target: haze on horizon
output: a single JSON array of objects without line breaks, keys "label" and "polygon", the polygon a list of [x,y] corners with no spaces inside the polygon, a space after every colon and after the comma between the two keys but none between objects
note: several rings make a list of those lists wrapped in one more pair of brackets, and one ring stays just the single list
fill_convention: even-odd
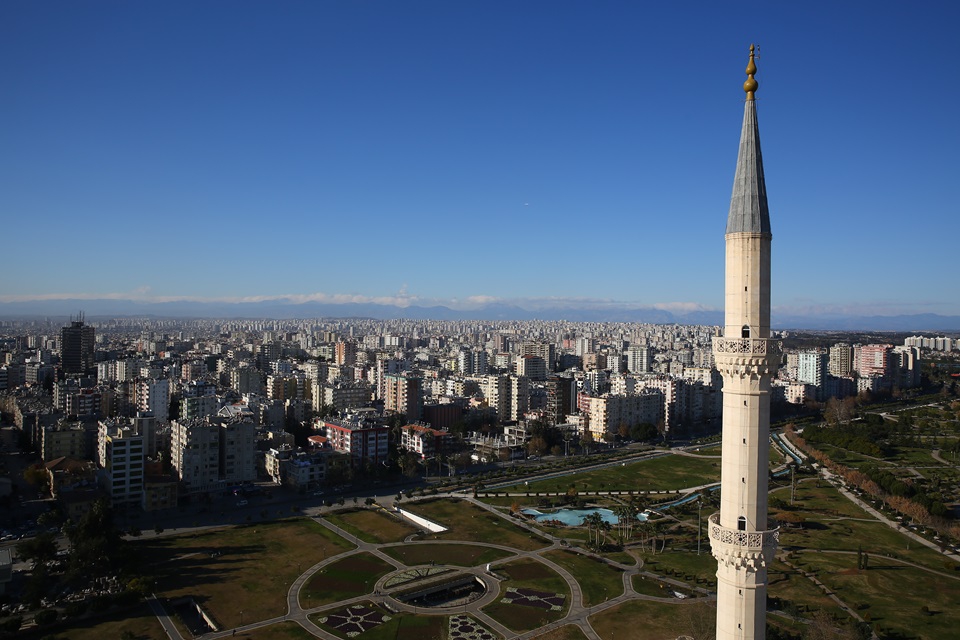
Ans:
[{"label": "haze on horizon", "polygon": [[765,7],[700,2],[653,8],[614,3],[307,3],[41,3],[13,1],[0,6],[0,63],[6,83],[0,95],[0,204],[8,239],[0,303],[64,300],[349,302],[470,309],[496,302],[531,309],[624,307],[707,312],[723,309],[723,236],[742,114],[744,69],[750,42],[760,43],[758,107],[773,231],[773,308],[782,315],[960,315],[960,297],[949,267],[960,233],[957,214],[960,132],[954,113],[960,49],[952,32],[960,7],[936,2],[920,10],[894,2]]}]

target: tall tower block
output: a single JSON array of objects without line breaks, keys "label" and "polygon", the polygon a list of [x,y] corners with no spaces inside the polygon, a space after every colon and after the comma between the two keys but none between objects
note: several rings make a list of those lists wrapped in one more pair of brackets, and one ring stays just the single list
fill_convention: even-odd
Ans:
[{"label": "tall tower block", "polygon": [[768,451],[771,381],[781,358],[781,346],[770,339],[770,267],[771,233],[754,97],[757,87],[754,49],[751,45],[745,85],[746,101],[732,197],[726,229],[725,322],[723,337],[716,337],[713,343],[716,365],[723,377],[722,467],[720,512],[709,517],[711,550],[718,562],[717,640],[750,640],[765,638],[767,570],[777,546],[778,530],[769,528],[767,520]]}]

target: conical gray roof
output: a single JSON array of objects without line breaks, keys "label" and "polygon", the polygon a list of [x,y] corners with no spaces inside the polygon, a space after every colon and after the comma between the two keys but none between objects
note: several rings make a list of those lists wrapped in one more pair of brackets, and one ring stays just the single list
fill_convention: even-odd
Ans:
[{"label": "conical gray roof", "polygon": [[726,232],[727,234],[740,232],[759,233],[771,233],[759,135],[756,113],[756,103],[750,94],[746,101],[736,170]]}]

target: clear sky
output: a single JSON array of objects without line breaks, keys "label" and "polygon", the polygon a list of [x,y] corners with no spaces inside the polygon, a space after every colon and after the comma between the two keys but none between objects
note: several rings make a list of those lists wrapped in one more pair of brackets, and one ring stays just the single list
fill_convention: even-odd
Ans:
[{"label": "clear sky", "polygon": [[960,2],[794,2],[464,1],[81,1],[4,0],[0,5],[0,210],[3,239],[0,301],[30,298],[241,299],[282,296],[460,305],[491,299],[527,305],[609,300],[645,306],[723,308],[723,239],[743,109],[742,85],[750,42],[760,44],[758,110],[773,231],[773,301],[775,313],[960,313],[957,249],[960,229]]}]

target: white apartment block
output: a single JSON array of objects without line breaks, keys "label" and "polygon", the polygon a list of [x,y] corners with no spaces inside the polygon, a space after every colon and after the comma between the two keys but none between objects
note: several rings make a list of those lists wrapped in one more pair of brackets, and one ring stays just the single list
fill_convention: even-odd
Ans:
[{"label": "white apartment block", "polygon": [[100,468],[100,483],[109,496],[112,504],[140,504],[143,495],[144,479],[144,464],[146,457],[146,449],[144,436],[136,431],[132,425],[118,423],[111,420],[104,420],[99,423],[98,436],[98,460]]},{"label": "white apartment block", "polygon": [[138,411],[149,411],[159,420],[168,420],[170,397],[170,382],[165,379],[145,379],[136,384],[136,406]]},{"label": "white apartment block", "polygon": [[192,421],[172,421],[171,426],[171,463],[179,479],[185,486],[186,491],[190,493],[199,493],[217,490],[223,487],[220,477],[219,457],[220,453],[220,426],[199,420]]},{"label": "white apartment block", "polygon": [[238,420],[220,423],[195,420],[191,421],[176,421],[172,422],[171,447],[172,465],[189,492],[194,493],[219,490],[228,485],[256,480],[255,437],[255,427],[252,422]]},{"label": "white apartment block", "polygon": [[849,376],[853,369],[853,351],[851,345],[844,343],[836,343],[830,347],[828,354],[828,373],[835,377],[842,377]]},{"label": "white apartment block", "polygon": [[588,422],[590,431],[596,441],[603,441],[605,433],[617,434],[621,426],[627,428],[644,423],[657,424],[663,415],[664,405],[663,395],[659,390],[650,389],[634,395],[615,395],[607,394],[597,397],[592,397],[589,402]]}]

